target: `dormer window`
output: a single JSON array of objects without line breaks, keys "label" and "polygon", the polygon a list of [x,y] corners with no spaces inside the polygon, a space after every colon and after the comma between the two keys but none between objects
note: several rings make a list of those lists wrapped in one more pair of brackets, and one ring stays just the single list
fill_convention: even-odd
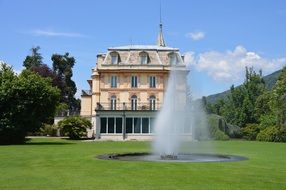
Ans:
[{"label": "dormer window", "polygon": [[177,59],[177,54],[175,53],[170,53],[169,56],[169,64],[172,65],[176,65],[178,60]]},{"label": "dormer window", "polygon": [[118,64],[119,60],[119,56],[117,52],[112,52],[111,55],[111,64],[113,65]]},{"label": "dormer window", "polygon": [[147,64],[148,62],[148,54],[145,52],[141,52],[139,55],[140,59],[140,63],[143,64]]}]

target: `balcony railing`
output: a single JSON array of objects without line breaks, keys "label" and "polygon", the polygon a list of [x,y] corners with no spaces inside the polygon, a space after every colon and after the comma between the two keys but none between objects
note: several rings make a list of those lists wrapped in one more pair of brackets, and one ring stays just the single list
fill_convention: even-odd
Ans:
[{"label": "balcony railing", "polygon": [[157,103],[153,104],[151,104],[148,102],[138,102],[137,104],[127,103],[118,103],[114,104],[108,103],[97,103],[96,111],[97,110],[126,110],[141,111],[145,111],[143,110],[150,111],[156,111],[161,109],[162,104]]},{"label": "balcony railing", "polygon": [[62,111],[58,111],[55,115],[55,117],[62,117],[71,116],[75,116],[80,115],[80,112],[78,111],[64,110],[60,110]]}]

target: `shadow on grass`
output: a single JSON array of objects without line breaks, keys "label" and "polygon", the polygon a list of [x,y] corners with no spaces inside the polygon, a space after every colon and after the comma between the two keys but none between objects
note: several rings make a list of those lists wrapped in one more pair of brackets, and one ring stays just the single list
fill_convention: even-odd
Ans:
[{"label": "shadow on grass", "polygon": [[62,138],[68,141],[78,141],[91,140],[95,140],[95,138],[86,138],[74,139],[66,138]]},{"label": "shadow on grass", "polygon": [[76,143],[66,142],[28,142],[21,145],[69,145],[74,144]]},{"label": "shadow on grass", "polygon": [[[58,140],[53,140],[52,141],[53,137],[44,137],[43,136],[43,139],[39,141],[30,141],[33,139],[41,139],[42,137],[38,137],[34,138],[33,137],[31,138],[29,137],[25,139],[25,142],[13,142],[5,144],[0,144],[0,146],[20,145],[67,145],[76,144],[76,141],[93,140],[95,139],[91,138],[87,138],[75,139],[71,139],[66,137],[56,138],[60,140],[56,141]],[[44,138],[50,138],[52,139],[50,141],[45,139]]]},{"label": "shadow on grass", "polygon": [[[57,139],[64,140],[66,141],[56,141],[58,140],[53,141],[52,138],[53,138],[52,136],[51,141],[45,141],[44,139],[41,141],[32,141],[31,142],[32,138],[26,138],[25,144],[24,142],[22,145],[67,145],[76,144],[70,141],[69,142],[65,140],[69,140],[66,138],[59,138]],[[40,137],[39,139],[41,139]]]}]

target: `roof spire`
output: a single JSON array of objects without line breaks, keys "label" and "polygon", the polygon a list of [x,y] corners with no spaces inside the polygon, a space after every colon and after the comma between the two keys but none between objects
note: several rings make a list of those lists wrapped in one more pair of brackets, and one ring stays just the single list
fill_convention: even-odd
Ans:
[{"label": "roof spire", "polygon": [[159,23],[160,29],[159,34],[157,40],[157,45],[163,47],[167,46],[165,44],[165,43],[163,35],[163,27],[161,15],[161,0],[160,3],[160,25]]}]

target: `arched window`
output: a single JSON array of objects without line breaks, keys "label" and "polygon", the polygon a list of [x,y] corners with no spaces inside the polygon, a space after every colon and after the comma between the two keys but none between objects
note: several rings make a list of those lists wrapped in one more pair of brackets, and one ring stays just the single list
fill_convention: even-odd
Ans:
[{"label": "arched window", "polygon": [[178,61],[177,54],[175,53],[171,53],[168,55],[169,59],[169,64],[172,65],[176,65]]},{"label": "arched window", "polygon": [[148,62],[149,56],[148,58],[148,53],[144,52],[140,52],[139,56],[140,58],[140,63],[143,64],[147,64]]},{"label": "arched window", "polygon": [[149,101],[150,107],[149,105],[150,110],[156,110],[156,97],[152,95],[153,96],[150,96]]},{"label": "arched window", "polygon": [[131,110],[137,110],[137,96],[135,95],[134,94],[131,98]]},{"label": "arched window", "polygon": [[119,60],[119,54],[116,52],[112,52],[110,53],[111,57],[111,64],[114,64],[112,65],[117,64],[118,64]]},{"label": "arched window", "polygon": [[116,96],[114,95],[112,96],[111,97],[111,110],[116,110]]}]

